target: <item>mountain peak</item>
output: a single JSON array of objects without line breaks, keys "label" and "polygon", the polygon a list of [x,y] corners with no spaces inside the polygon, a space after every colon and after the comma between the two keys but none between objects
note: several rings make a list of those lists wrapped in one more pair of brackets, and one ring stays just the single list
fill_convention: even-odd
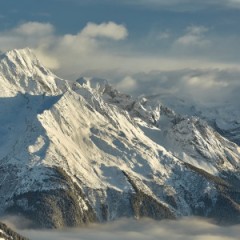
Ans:
[{"label": "mountain peak", "polygon": [[29,55],[34,54],[32,49],[31,49],[27,47],[26,48],[18,49],[14,49],[7,51],[1,55],[9,56],[12,55],[10,56],[17,55],[27,54]]},{"label": "mountain peak", "polygon": [[93,77],[95,78],[83,77],[81,77],[75,81],[79,83],[79,84],[83,86],[87,86],[94,89],[103,89],[110,84],[108,82],[106,79],[97,78]]},{"label": "mountain peak", "polygon": [[2,54],[1,55],[0,61],[6,60],[7,59],[12,62],[17,62],[23,64],[23,62],[28,63],[32,62],[40,64],[38,63],[40,63],[33,51],[29,48],[24,48],[22,49],[16,49],[10,50]]},{"label": "mountain peak", "polygon": [[61,79],[57,78],[53,73],[42,65],[35,54],[32,49],[27,48],[22,49],[16,49],[9,51],[5,53],[0,56],[0,70],[1,74],[0,78],[0,82],[2,89],[0,92],[0,96],[12,96],[17,94],[15,92],[40,94],[44,93],[48,94],[60,94],[59,89],[56,82],[62,82]]},{"label": "mountain peak", "polygon": [[8,51],[7,52],[2,54],[0,58],[0,64],[4,64],[9,66],[7,67],[11,67],[11,70],[16,70],[13,72],[15,72],[20,69],[25,70],[32,71],[35,66],[38,66],[45,70],[49,75],[50,71],[45,68],[40,62],[35,54],[32,49],[26,48],[22,48],[24,49],[16,49]]}]

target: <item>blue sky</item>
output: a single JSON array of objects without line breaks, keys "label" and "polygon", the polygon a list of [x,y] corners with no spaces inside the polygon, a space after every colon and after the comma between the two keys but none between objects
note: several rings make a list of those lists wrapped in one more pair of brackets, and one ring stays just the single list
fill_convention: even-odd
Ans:
[{"label": "blue sky", "polygon": [[0,50],[4,51],[14,48],[29,47],[33,49],[44,64],[62,77],[73,79],[81,75],[96,75],[113,79],[117,81],[125,80],[118,85],[122,86],[132,79],[130,86],[137,86],[133,77],[141,72],[148,73],[154,71],[165,72],[184,72],[185,75],[197,70],[205,76],[207,71],[216,80],[222,72],[234,72],[234,79],[238,76],[240,59],[240,50],[239,46],[240,38],[239,24],[240,20],[240,0],[120,0],[20,0],[1,0],[0,15]]}]

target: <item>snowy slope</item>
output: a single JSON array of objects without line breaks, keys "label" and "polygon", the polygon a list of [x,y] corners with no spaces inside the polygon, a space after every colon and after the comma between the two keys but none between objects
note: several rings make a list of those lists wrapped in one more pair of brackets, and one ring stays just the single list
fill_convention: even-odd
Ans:
[{"label": "snowy slope", "polygon": [[[113,220],[122,217],[150,217],[155,219],[174,218],[187,215],[209,216],[224,222],[238,222],[240,213],[238,188],[239,182],[239,162],[240,156],[239,147],[214,131],[207,123],[196,117],[186,118],[158,103],[153,103],[142,97],[135,99],[114,89],[105,80],[82,78],[73,83],[60,79],[43,67],[29,49],[11,51],[2,56],[0,64],[1,82],[3,88],[0,100],[0,199],[0,214],[21,214],[32,220],[34,227],[54,227],[75,226],[88,222]],[[229,209],[218,210],[221,205],[229,206]]]},{"label": "snowy slope", "polygon": [[207,121],[209,125],[210,125],[217,131],[225,137],[231,141],[235,142],[236,144],[240,145],[240,111],[238,101],[227,101],[224,103],[217,103],[213,102],[212,104],[205,104],[198,102],[192,100],[185,96],[183,96],[180,98],[172,95],[166,94],[159,94],[161,95],[150,96],[146,97],[154,104],[159,101],[175,111],[180,114],[188,116],[196,116]]}]

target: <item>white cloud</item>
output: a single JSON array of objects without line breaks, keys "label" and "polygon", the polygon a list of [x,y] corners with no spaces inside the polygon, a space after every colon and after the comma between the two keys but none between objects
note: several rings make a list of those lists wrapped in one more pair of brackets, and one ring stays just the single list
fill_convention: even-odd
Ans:
[{"label": "white cloud", "polygon": [[130,89],[126,83],[126,85],[122,83],[125,75],[123,73],[115,77],[113,81],[117,87],[119,83],[122,91],[134,95],[141,95],[143,94],[148,96],[161,94],[160,100],[167,98],[172,99],[174,98],[179,99],[187,99],[186,106],[191,106],[193,101],[195,105],[201,104],[208,105],[219,105],[217,106],[225,105],[228,101],[232,106],[236,106],[240,100],[239,92],[240,86],[239,78],[240,74],[240,70],[230,70],[208,69],[200,69],[196,70],[190,69],[185,69],[181,70],[159,71],[154,71],[147,73],[142,72],[131,75],[131,78],[135,80],[135,82]]},{"label": "white cloud", "polygon": [[101,57],[99,52],[104,44],[104,38],[116,41],[122,40],[126,38],[128,34],[127,28],[122,25],[111,22],[107,22],[99,24],[89,23],[77,34],[68,34],[56,36],[54,26],[49,23],[27,22],[5,32],[0,32],[0,50],[5,51],[17,48],[31,47],[42,61],[48,68],[55,69],[61,68],[68,76],[68,72],[74,72],[79,71],[76,74],[80,75],[81,71],[79,68],[83,67],[82,71],[87,70],[87,66],[92,67],[91,58],[96,59],[98,61]]},{"label": "white cloud", "polygon": [[23,35],[27,36],[31,36],[35,35],[40,36],[38,35],[43,36],[51,34],[54,32],[54,27],[49,23],[30,22],[29,22],[25,23],[12,30],[13,35],[14,33]]},{"label": "white cloud", "polygon": [[185,46],[198,46],[200,47],[208,45],[210,42],[211,41],[207,40],[204,34],[207,32],[208,32],[208,28],[207,28],[203,26],[191,26],[186,29],[186,33],[182,36],[180,37],[176,40],[176,44],[179,44]]},{"label": "white cloud", "polygon": [[213,88],[216,90],[220,88],[223,88],[228,87],[229,83],[227,81],[223,82],[219,82],[217,79],[217,78],[216,74],[210,72],[210,73],[204,75],[196,76],[192,76],[186,75],[188,76],[184,76],[184,81],[187,83],[185,84],[191,86],[189,87],[194,87],[199,90],[208,90],[212,88]]},{"label": "white cloud", "polygon": [[[116,72],[123,72],[121,80],[126,76],[132,76],[133,79],[124,79],[132,89],[136,86],[133,75],[138,72],[149,72],[153,70],[162,71],[174,71],[184,69],[230,69],[234,68],[239,69],[238,63],[232,63],[216,61],[210,61],[207,54],[205,58],[199,57],[197,53],[187,55],[186,53],[189,48],[189,43],[195,51],[197,46],[203,46],[208,41],[205,36],[208,29],[202,26],[192,26],[187,28],[185,34],[175,41],[175,45],[170,54],[161,55],[141,53],[141,48],[139,52],[134,52],[129,46],[127,42],[119,47],[118,42],[125,39],[128,34],[128,30],[124,25],[111,22],[107,22],[99,24],[91,23],[88,24],[76,34],[72,34],[56,35],[54,26],[48,23],[28,22],[4,32],[0,32],[0,50],[4,51],[15,48],[29,47],[33,49],[44,65],[55,70],[58,75],[65,78],[74,79],[81,75],[94,73],[101,77],[105,77],[100,73],[113,72],[109,78],[115,77]],[[178,55],[179,46],[187,46],[184,49],[184,55]],[[160,38],[167,38],[170,30],[163,32]],[[171,31],[171,38],[166,41],[173,41],[174,34]],[[158,45],[162,42],[158,40]],[[151,42],[152,39],[146,39]],[[177,40],[180,43],[176,44]]]},{"label": "white cloud", "polygon": [[[123,25],[117,24],[113,22],[106,23],[97,24],[93,23],[89,23],[78,33],[76,35],[68,34],[60,37],[56,43],[53,49],[53,54],[57,53],[56,57],[64,57],[71,55],[77,58],[85,57],[86,62],[86,58],[89,57],[89,54],[95,54],[96,59],[98,56],[97,52],[100,50],[99,44],[104,42],[102,38],[108,38],[117,41],[125,39],[127,37],[128,33],[127,29]],[[101,37],[101,39],[98,38]]]},{"label": "white cloud", "polygon": [[0,50],[5,51],[10,50],[16,48],[22,48],[29,47],[35,50],[40,59],[44,62],[47,67],[54,69],[58,68],[59,66],[58,60],[51,56],[46,53],[50,45],[55,43],[56,37],[54,32],[54,28],[51,24],[47,23],[31,22],[26,22],[14,28],[4,32],[0,32]]},{"label": "white cloud", "polygon": [[80,35],[86,37],[94,37],[92,38],[99,37],[104,37],[109,38],[115,40],[121,40],[126,38],[128,34],[128,32],[126,28],[122,25],[119,25],[113,22],[109,22],[107,23],[103,23],[98,25],[94,23],[88,23],[86,27],[81,31]]},{"label": "white cloud", "polygon": [[18,48],[27,46],[35,48],[34,47],[45,44],[49,44],[50,40],[51,42],[54,35],[54,28],[51,24],[47,23],[29,22],[26,23],[22,24],[17,27],[4,32],[0,32],[0,46],[1,50],[8,50],[14,48]]},{"label": "white cloud", "polygon": [[135,79],[130,76],[125,76],[119,83],[118,81],[117,88],[117,89],[121,90],[125,90],[127,89],[131,91],[132,90],[136,88],[137,84],[137,83],[136,79]]},{"label": "white cloud", "polygon": [[39,60],[41,60],[42,63],[49,68],[54,70],[55,69],[59,69],[61,66],[58,60],[59,59],[53,58],[55,57],[50,56],[44,48],[38,47],[39,48],[35,48],[34,51],[37,56]]},{"label": "white cloud", "polygon": [[[168,37],[167,33],[171,32],[171,36],[165,41],[156,41],[159,45],[168,41],[171,48],[163,55],[143,53],[139,47],[139,52],[135,52],[129,47],[128,42],[124,42],[126,45],[119,47],[118,42],[126,38],[128,33],[127,28],[122,25],[111,22],[98,24],[90,23],[88,24],[76,34],[56,35],[54,26],[48,23],[28,22],[7,31],[0,32],[0,52],[15,48],[29,47],[33,49],[43,64],[52,69],[61,77],[68,79],[75,79],[82,75],[86,75],[91,77],[95,76],[112,80],[120,90],[133,94],[148,94],[169,93],[177,97],[185,96],[205,103],[230,101],[235,104],[240,101],[239,93],[240,85],[239,77],[240,75],[240,67],[238,62],[219,61],[218,53],[222,51],[223,57],[230,51],[237,51],[238,43],[237,38],[227,42],[225,38],[220,40],[216,40],[212,38],[208,39],[206,35],[210,29],[203,26],[191,26],[185,29],[184,34],[174,40],[174,33],[169,30],[165,31],[161,37],[163,39]],[[150,43],[159,36],[159,31],[150,39],[146,39]]]}]

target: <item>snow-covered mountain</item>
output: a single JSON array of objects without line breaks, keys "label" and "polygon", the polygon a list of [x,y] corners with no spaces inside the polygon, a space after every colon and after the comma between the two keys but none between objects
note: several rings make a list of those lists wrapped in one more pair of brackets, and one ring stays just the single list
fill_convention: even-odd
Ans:
[{"label": "snow-covered mountain", "polygon": [[194,215],[211,217],[222,223],[234,223],[240,221],[240,203],[239,182],[240,150],[239,146],[222,136],[203,120],[198,117],[181,116],[168,107],[143,97],[135,98],[119,92],[102,79],[81,78],[74,82],[63,80],[57,77],[43,66],[29,49],[10,51],[0,57],[0,200],[0,211],[1,215],[12,214],[19,214],[31,220],[33,227],[59,228],[66,226],[76,226],[84,223],[108,221],[124,217],[148,217],[156,219],[175,219],[183,216]]},{"label": "snow-covered mountain", "polygon": [[179,113],[186,116],[196,116],[207,121],[209,125],[210,125],[217,131],[222,135],[232,141],[240,145],[240,110],[239,105],[237,100],[233,101],[226,101],[223,103],[217,103],[215,102],[211,104],[205,104],[198,102],[193,101],[188,97],[184,96],[178,97],[170,95],[171,94],[163,94],[151,96],[147,96],[146,98],[151,100],[151,102],[160,102]]}]

